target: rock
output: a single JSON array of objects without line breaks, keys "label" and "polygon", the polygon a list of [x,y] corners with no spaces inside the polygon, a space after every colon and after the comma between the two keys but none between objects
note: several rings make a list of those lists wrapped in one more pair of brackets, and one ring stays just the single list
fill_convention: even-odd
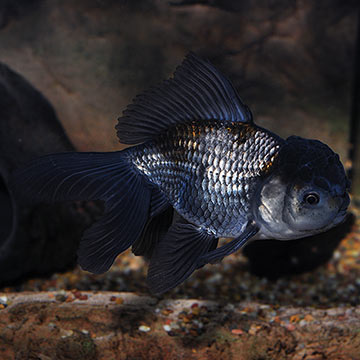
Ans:
[{"label": "rock", "polygon": [[21,76],[14,72],[4,64],[0,64],[0,284],[16,280],[25,275],[39,275],[68,268],[75,264],[77,245],[83,229],[90,224],[93,212],[90,205],[84,208],[80,203],[74,204],[40,205],[27,204],[21,199],[15,197],[8,185],[10,173],[16,168],[32,158],[51,152],[69,151],[74,149],[57,118],[53,109],[49,102]]},{"label": "rock", "polygon": [[14,19],[21,17],[24,13],[28,13],[30,11],[36,10],[38,3],[42,0],[2,0],[0,4],[0,29],[6,26],[8,22]]},{"label": "rock", "polygon": [[[349,312],[344,308],[334,312],[310,308],[295,308],[287,306],[265,309],[263,305],[255,303],[237,303],[232,307],[203,301],[194,306],[194,300],[173,300],[159,301],[154,298],[125,293],[102,292],[98,293],[86,292],[88,300],[82,301],[77,299],[70,303],[56,301],[55,293],[44,293],[7,294],[8,306],[0,311],[0,357],[4,360],[19,358],[53,359],[55,354],[56,359],[125,359],[129,358],[150,359],[228,359],[239,358],[248,360],[264,358],[284,360],[289,359],[339,358],[356,358],[360,352],[360,339],[358,328],[360,317],[360,309]],[[110,300],[113,296],[126,299],[123,304],[116,304]],[[200,308],[200,312],[192,316],[193,308]],[[294,313],[300,321],[289,320],[295,318]],[[69,291],[65,296],[73,296]]]},{"label": "rock", "polygon": [[[0,60],[23,75],[52,102],[62,126],[79,150],[109,150],[122,148],[115,135],[116,118],[136,94],[170,75],[190,49],[208,58],[232,80],[244,101],[252,108],[257,123],[283,136],[294,134],[319,139],[327,143],[345,158],[347,150],[347,124],[348,102],[353,64],[357,0],[322,0],[315,2],[308,0],[245,0],[214,0],[162,1],[158,0],[120,1],[109,0],[93,1],[82,0],[42,1],[6,0],[0,4]],[[307,293],[301,304],[329,307],[338,291],[338,304],[358,304],[357,288],[347,290],[345,278],[354,283],[357,272],[351,268],[340,274],[345,283],[330,282],[331,278],[315,277],[316,282],[328,282],[324,289],[314,289],[309,280],[300,286],[289,280],[282,282],[274,296],[266,280],[258,282],[245,271],[222,271],[222,278],[213,274],[221,271],[218,266],[211,274],[211,283],[189,280],[174,296],[200,296],[214,300],[161,300],[129,294],[84,291],[87,284],[83,282],[81,293],[71,292],[6,294],[0,297],[0,358],[78,359],[141,358],[150,359],[175,358],[202,359],[278,359],[357,358],[360,352],[359,325],[360,307],[355,305],[349,313],[344,306],[335,310],[298,308],[283,305],[295,303],[300,292]],[[16,248],[28,253],[28,260],[18,255],[7,263],[7,269],[14,269],[14,279],[24,270],[42,274],[48,263],[65,266],[64,258],[73,263],[76,242],[84,225],[83,216],[91,220],[80,204],[71,213],[66,204],[63,215],[51,207],[43,207],[31,217],[21,216],[30,227]],[[144,277],[131,272],[126,276],[122,273],[111,275],[106,286],[113,288],[126,279],[126,288],[144,291]],[[66,144],[49,135],[30,138],[30,148],[39,146],[39,151],[61,151]],[[11,196],[6,185],[7,174],[2,176],[2,201],[9,210]],[[242,298],[278,302],[282,306],[235,302]],[[7,157],[18,162],[25,160],[21,152]],[[79,221],[79,232],[71,231],[74,219]],[[59,144],[59,149],[41,147],[49,139],[46,145]],[[46,224],[41,221],[49,214],[54,219]],[[12,152],[19,149],[11,138]],[[107,282],[105,276],[96,278],[98,282]],[[2,219],[9,224],[8,211]],[[51,127],[42,134],[52,134]],[[206,278],[207,267],[200,275]],[[58,127],[53,132],[64,134]]]},{"label": "rock", "polygon": [[118,116],[135,95],[170,75],[190,49],[208,58],[231,78],[243,99],[253,110],[257,122],[284,136],[295,134],[320,139],[329,144],[345,158],[346,153],[348,105],[353,67],[357,1],[322,0],[315,3],[309,0],[295,1],[237,0],[217,1],[172,1],[144,0],[135,2],[106,0],[93,2],[64,0],[60,1],[35,1],[33,6],[18,6],[21,16],[9,17],[8,25],[0,30],[0,42],[6,51],[1,52],[0,59],[27,77],[52,102],[61,121],[74,144],[81,150],[105,150],[121,148],[115,135],[114,126]]}]

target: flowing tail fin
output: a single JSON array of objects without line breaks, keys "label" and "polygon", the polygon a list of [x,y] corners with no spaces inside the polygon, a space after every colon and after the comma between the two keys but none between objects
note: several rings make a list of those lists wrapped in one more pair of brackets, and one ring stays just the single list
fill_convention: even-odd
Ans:
[{"label": "flowing tail fin", "polygon": [[34,160],[26,167],[13,172],[11,185],[16,196],[34,201],[89,200],[99,199],[105,201],[105,212],[101,219],[85,231],[78,250],[78,262],[83,269],[98,274],[107,271],[114,261],[118,254],[130,247],[142,233],[149,216],[152,190],[143,176],[135,169],[122,152],[92,153],[63,153],[48,155]]}]

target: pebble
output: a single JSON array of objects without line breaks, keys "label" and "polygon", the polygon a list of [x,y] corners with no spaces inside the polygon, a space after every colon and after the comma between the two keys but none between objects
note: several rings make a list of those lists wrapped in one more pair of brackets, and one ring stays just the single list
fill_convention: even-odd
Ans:
[{"label": "pebble", "polygon": [[258,331],[259,331],[261,327],[254,324],[253,323],[250,327],[250,329],[248,331],[249,334],[252,335],[256,335]]},{"label": "pebble", "polygon": [[55,296],[55,300],[61,302],[65,302],[66,300],[66,296],[61,294],[59,294]]},{"label": "pebble", "polygon": [[139,331],[144,332],[148,332],[152,329],[150,327],[145,325],[142,325],[138,327]]},{"label": "pebble", "polygon": [[165,315],[166,316],[167,316],[172,313],[173,313],[173,310],[169,309],[163,309],[162,311],[161,309],[161,314]]},{"label": "pebble", "polygon": [[210,284],[213,283],[217,283],[221,281],[223,277],[221,273],[216,273],[210,277],[205,281]]},{"label": "pebble", "polygon": [[112,296],[111,295],[110,300],[111,302],[115,302],[116,304],[120,304],[119,305],[124,303],[124,299],[122,297]]},{"label": "pebble", "polygon": [[354,309],[352,308],[347,309],[345,310],[345,314],[346,316],[350,316],[354,313]]},{"label": "pebble", "polygon": [[68,330],[63,329],[61,330],[61,334],[64,334],[60,336],[62,337],[60,338],[64,338],[72,336],[74,332],[72,331],[74,330]]},{"label": "pebble", "polygon": [[290,323],[291,324],[286,324],[285,327],[288,331],[293,331],[297,328],[296,327],[295,325]]},{"label": "pebble", "polygon": [[192,314],[196,316],[200,314],[200,308],[199,307],[195,307],[193,308],[192,309]]},{"label": "pebble", "polygon": [[119,305],[124,303],[124,299],[122,297],[118,297],[115,299],[115,303]]},{"label": "pebble", "polygon": [[68,295],[65,300],[66,303],[73,302],[75,299],[76,298],[71,295]]},{"label": "pebble", "polygon": [[0,296],[0,303],[4,305],[6,305],[8,301],[8,300],[7,296]]},{"label": "pebble", "polygon": [[290,322],[292,323],[301,321],[300,320],[300,319],[299,315],[295,314],[297,315],[294,315],[290,317]]},{"label": "pebble", "polygon": [[332,316],[337,316],[343,313],[343,309],[331,308],[333,309],[327,309],[327,315]]},{"label": "pebble", "polygon": [[171,331],[172,327],[171,329],[171,326],[166,324],[167,325],[163,325],[163,329],[167,332]]}]

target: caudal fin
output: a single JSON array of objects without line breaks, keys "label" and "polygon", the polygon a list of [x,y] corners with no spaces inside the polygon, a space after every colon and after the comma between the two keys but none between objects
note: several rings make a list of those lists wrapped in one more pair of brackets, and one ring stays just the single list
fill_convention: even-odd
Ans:
[{"label": "caudal fin", "polygon": [[78,262],[83,269],[95,273],[102,273],[108,270],[114,261],[118,254],[130,247],[141,234],[148,219],[151,199],[151,190],[140,173],[136,171],[121,152],[93,153],[79,153],[74,152],[48,155],[34,160],[26,167],[15,171],[12,177],[11,185],[15,194],[19,197],[42,201],[81,200],[94,200],[99,199],[105,201],[105,213],[101,219],[85,231],[78,250]]}]

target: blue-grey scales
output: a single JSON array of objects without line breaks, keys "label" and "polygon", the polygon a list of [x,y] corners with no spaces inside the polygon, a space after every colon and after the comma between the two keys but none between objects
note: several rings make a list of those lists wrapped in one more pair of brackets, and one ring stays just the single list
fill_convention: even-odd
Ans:
[{"label": "blue-grey scales", "polygon": [[[103,273],[110,268],[118,254],[132,246],[132,251],[149,259],[148,284],[153,293],[161,293],[173,288],[185,280],[197,269],[208,263],[216,262],[239,249],[252,240],[268,238],[283,240],[302,238],[328,230],[344,220],[349,202],[349,183],[338,155],[322,142],[293,136],[284,139],[254,123],[250,109],[242,102],[231,82],[208,61],[190,53],[176,70],[172,78],[136,97],[119,118],[116,128],[120,143],[134,145],[122,151],[110,152],[79,152],[52,154],[36,159],[14,173],[12,178],[13,188],[20,196],[38,201],[89,200],[99,199],[105,201],[105,212],[102,218],[85,232],[78,249],[78,261],[82,268],[94,273]],[[233,238],[227,244],[218,247],[219,237]]]}]

